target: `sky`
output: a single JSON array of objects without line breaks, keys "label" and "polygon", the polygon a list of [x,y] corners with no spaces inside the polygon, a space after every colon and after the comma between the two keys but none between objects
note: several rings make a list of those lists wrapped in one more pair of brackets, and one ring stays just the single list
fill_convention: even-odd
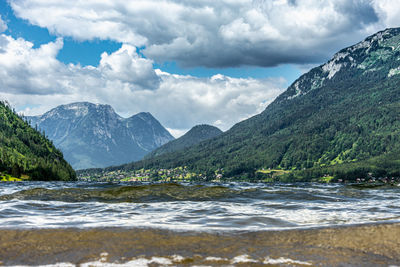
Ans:
[{"label": "sky", "polygon": [[211,124],[225,131],[238,122],[259,113],[304,72],[327,61],[337,51],[363,40],[368,36],[386,28],[400,26],[400,0],[167,0],[91,0],[81,1],[59,0],[0,0],[0,99],[8,101],[17,111],[26,115],[40,115],[61,104],[84,101],[111,105],[121,116],[128,117],[140,112],[150,112],[177,138],[196,124]]}]

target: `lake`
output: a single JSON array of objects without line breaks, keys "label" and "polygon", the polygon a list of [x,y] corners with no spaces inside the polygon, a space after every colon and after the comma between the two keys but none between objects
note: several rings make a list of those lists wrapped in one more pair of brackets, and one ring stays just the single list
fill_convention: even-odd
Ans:
[{"label": "lake", "polygon": [[211,266],[312,266],[316,265],[331,266],[384,266],[400,264],[400,186],[388,185],[371,188],[339,184],[259,184],[243,183],[199,184],[103,183],[21,182],[21,183],[0,183],[0,262],[4,265],[48,265],[71,266],[78,264],[85,266],[192,266],[196,265]]}]

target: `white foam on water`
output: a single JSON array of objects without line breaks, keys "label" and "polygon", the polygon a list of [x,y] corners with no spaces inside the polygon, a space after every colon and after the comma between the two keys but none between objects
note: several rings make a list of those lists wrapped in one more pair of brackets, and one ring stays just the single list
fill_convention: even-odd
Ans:
[{"label": "white foam on water", "polygon": [[172,261],[176,263],[177,262],[181,262],[185,260],[185,258],[179,255],[174,255],[170,258],[172,258]]},{"label": "white foam on water", "polygon": [[109,263],[101,261],[94,261],[81,264],[80,265],[80,266],[87,267],[119,267],[124,266],[145,267],[150,265],[151,264],[157,264],[160,266],[170,266],[174,263],[171,259],[163,257],[152,257],[151,259],[147,259],[142,257],[138,258],[135,258],[127,262],[121,263]]},{"label": "white foam on water", "polygon": [[170,259],[161,257],[152,257],[149,263],[153,263],[165,265],[171,265],[172,263],[172,261]]},{"label": "white foam on water", "polygon": [[265,264],[272,264],[276,265],[281,264],[287,264],[294,265],[292,264],[299,265],[304,265],[308,266],[312,265],[312,263],[301,261],[291,259],[282,257],[275,259],[268,257],[267,256],[263,262]]},{"label": "white foam on water", "polygon": [[206,257],[205,260],[208,261],[228,261],[228,260],[227,258],[215,257]]},{"label": "white foam on water", "polygon": [[[56,263],[56,264],[40,265],[36,265],[34,266],[47,267],[76,267],[76,265],[71,263]],[[28,265],[7,265],[10,267],[25,267]],[[3,266],[1,263],[1,262],[0,260],[0,264]]]},{"label": "white foam on water", "polygon": [[232,264],[241,263],[256,263],[259,261],[250,258],[247,254],[243,254],[245,255],[240,255],[235,257],[230,261]]}]

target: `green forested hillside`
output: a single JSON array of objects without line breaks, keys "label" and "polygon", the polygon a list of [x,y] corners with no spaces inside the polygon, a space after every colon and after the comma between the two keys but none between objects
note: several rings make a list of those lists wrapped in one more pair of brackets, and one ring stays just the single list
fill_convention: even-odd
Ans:
[{"label": "green forested hillside", "polygon": [[382,31],[351,47],[341,50],[327,63],[313,69],[299,78],[262,113],[238,124],[218,137],[187,149],[155,157],[120,167],[126,169],[151,168],[185,166],[195,171],[211,173],[218,169],[223,169],[225,177],[246,177],[251,178],[257,175],[257,170],[262,168],[281,169],[290,171],[285,176],[307,180],[323,175],[333,175],[337,177],[359,177],[371,175],[400,175],[400,28]]},{"label": "green forested hillside", "polygon": [[170,153],[176,151],[195,145],[201,142],[215,137],[223,133],[222,131],[216,127],[209,125],[202,124],[204,125],[199,125],[195,126],[185,134],[177,139],[171,141],[156,149],[147,155],[146,158],[158,156],[166,153]]},{"label": "green forested hillside", "polygon": [[12,110],[8,104],[0,101],[0,176],[5,177],[13,177],[17,178],[21,177],[26,179],[39,180],[60,180],[67,181],[76,179],[76,174],[70,165],[64,160],[61,152],[55,148],[51,142],[43,135],[31,127]]}]

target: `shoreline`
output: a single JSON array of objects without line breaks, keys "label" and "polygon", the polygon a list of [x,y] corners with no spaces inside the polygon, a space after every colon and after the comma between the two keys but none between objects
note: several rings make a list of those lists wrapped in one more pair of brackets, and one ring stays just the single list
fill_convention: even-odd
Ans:
[{"label": "shoreline", "polygon": [[[150,262],[153,257],[164,257],[175,265],[210,264],[215,265],[232,264],[232,260],[242,257],[242,262],[265,264],[265,259],[290,259],[295,266],[295,262],[315,265],[319,264],[333,266],[337,266],[341,264],[371,266],[386,266],[390,264],[398,264],[400,260],[400,223],[370,223],[359,225],[347,225],[306,229],[284,230],[273,230],[249,232],[220,232],[177,231],[160,229],[126,228],[97,228],[79,229],[75,228],[37,229],[0,229],[0,265],[37,265],[62,263],[81,264],[96,261],[100,264],[111,263],[118,263],[122,264],[139,258]],[[210,263],[210,258],[216,262]]]}]

